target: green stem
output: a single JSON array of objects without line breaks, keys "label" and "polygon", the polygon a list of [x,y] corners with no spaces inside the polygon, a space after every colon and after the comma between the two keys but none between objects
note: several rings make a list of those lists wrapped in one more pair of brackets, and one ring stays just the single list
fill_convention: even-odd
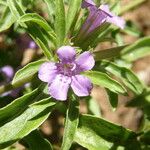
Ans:
[{"label": "green stem", "polygon": [[148,1],[146,0],[135,0],[129,3],[129,4],[124,7],[123,7],[119,13],[119,15],[121,15],[130,10],[134,8],[142,3]]},{"label": "green stem", "polygon": [[5,85],[0,86],[0,94],[2,94],[6,92],[17,88],[20,87],[26,83],[30,82],[32,79],[32,77],[28,77],[28,78],[23,79],[16,82],[12,84],[13,83],[9,83]]}]

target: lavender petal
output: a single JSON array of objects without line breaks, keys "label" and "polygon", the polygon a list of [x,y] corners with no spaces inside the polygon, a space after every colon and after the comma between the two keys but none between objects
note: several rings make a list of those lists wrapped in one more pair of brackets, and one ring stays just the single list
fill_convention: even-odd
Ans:
[{"label": "lavender petal", "polygon": [[59,76],[58,74],[54,80],[53,80],[51,84],[49,84],[49,94],[54,98],[57,100],[64,101],[67,99],[67,95],[71,81],[71,78],[70,77],[59,74]]},{"label": "lavender petal", "polygon": [[64,46],[60,47],[57,51],[57,54],[60,60],[66,62],[70,62],[75,60],[76,52],[74,48],[70,46]]},{"label": "lavender petal", "polygon": [[124,19],[121,19],[123,18],[116,16],[111,17],[107,18],[107,22],[111,23],[121,28],[122,29],[124,29],[125,25],[125,23]]},{"label": "lavender petal", "polygon": [[93,86],[92,85],[89,79],[88,78],[81,75],[75,75],[77,76],[73,76],[72,79],[71,86],[74,92],[77,96],[88,96],[90,93]]},{"label": "lavender petal", "polygon": [[47,62],[43,64],[42,64],[40,68],[38,73],[38,77],[41,81],[51,83],[53,79],[54,79],[57,74],[57,67],[55,63],[51,62]]},{"label": "lavender petal", "polygon": [[122,30],[125,26],[125,22],[124,19],[112,13],[109,9],[108,5],[101,5],[100,8],[102,10],[108,14],[108,16],[106,20],[106,21],[115,25],[121,28]]},{"label": "lavender petal", "polygon": [[82,8],[86,8],[91,6],[95,6],[95,2],[94,4],[93,0],[83,0],[82,4]]},{"label": "lavender petal", "polygon": [[76,61],[77,66],[78,66],[80,71],[82,72],[83,71],[91,70],[94,66],[95,65],[95,61],[94,58],[90,52],[85,52],[80,55],[79,56],[76,60],[75,63]]},{"label": "lavender petal", "polygon": [[14,73],[14,71],[12,67],[7,65],[8,66],[5,66],[0,69],[2,73],[4,73],[5,74],[7,78],[11,79],[13,77]]}]

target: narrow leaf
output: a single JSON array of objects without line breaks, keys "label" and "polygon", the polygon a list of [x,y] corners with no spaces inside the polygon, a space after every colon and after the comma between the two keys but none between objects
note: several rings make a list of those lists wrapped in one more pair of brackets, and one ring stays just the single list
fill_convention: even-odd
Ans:
[{"label": "narrow leaf", "polygon": [[126,90],[120,83],[115,80],[114,80],[107,75],[107,74],[101,72],[93,71],[90,71],[83,73],[83,75],[89,78],[93,84],[101,86],[107,88],[113,92],[120,94],[126,94]]},{"label": "narrow leaf", "polygon": [[73,94],[69,100],[69,107],[67,111],[67,114],[65,124],[65,128],[64,132],[63,141],[62,145],[61,150],[69,150],[71,146],[74,139],[74,138],[78,124],[79,110],[79,103],[77,98],[76,98]]},{"label": "narrow leaf", "polygon": [[123,45],[125,46],[121,46],[108,49],[101,50],[93,52],[94,57],[96,61],[99,61],[103,59],[109,59],[113,58],[118,57],[120,56],[121,50],[122,50],[128,45]]},{"label": "narrow leaf", "polygon": [[35,101],[36,97],[37,96],[39,91],[37,90],[39,89],[36,89],[30,93],[27,94],[17,99],[5,107],[1,108],[0,111],[0,124],[1,126],[4,122],[6,123],[11,118],[15,116],[21,112],[24,111],[25,108],[34,101]]},{"label": "narrow leaf", "polygon": [[14,16],[15,15],[11,15],[13,14],[11,13],[9,8],[7,6],[6,9],[4,11],[0,21],[0,32],[1,32],[10,28],[11,26],[16,20]]},{"label": "narrow leaf", "polygon": [[[49,40],[46,35],[47,33],[46,31],[46,33],[42,31],[39,27],[34,24],[30,24],[29,23],[28,28],[27,30],[30,35],[38,45],[43,51],[44,55],[50,60],[51,59],[53,55],[51,50],[49,46]],[[49,38],[51,38],[50,36]]]},{"label": "narrow leaf", "polygon": [[63,0],[56,0],[56,5],[55,20],[55,30],[57,38],[57,45],[59,48],[62,44],[63,45],[65,37],[66,32],[65,27],[66,29],[65,20],[65,12]]},{"label": "narrow leaf", "polygon": [[53,34],[53,30],[50,26],[46,21],[46,20],[39,15],[35,13],[29,13],[24,15],[17,21],[22,23],[29,22],[34,22],[38,24],[39,25],[48,32],[52,32]]},{"label": "narrow leaf", "polygon": [[17,82],[21,81],[27,78],[32,78],[34,74],[36,74],[38,71],[41,64],[45,62],[45,60],[39,60],[35,62],[32,62],[28,64],[24,67],[18,71],[17,72],[14,77],[12,83],[13,85],[16,81]]},{"label": "narrow leaf", "polygon": [[67,12],[66,27],[66,33],[68,33],[73,22],[78,12],[81,7],[81,0],[70,0],[69,3],[69,7]]},{"label": "narrow leaf", "polygon": [[88,106],[89,112],[93,114],[95,116],[100,117],[101,116],[100,107],[97,101],[92,97],[90,97],[88,101]]},{"label": "narrow leaf", "polygon": [[137,94],[137,95],[142,93],[145,87],[144,86],[135,74],[130,70],[124,67],[121,67],[115,64],[105,60],[106,61],[102,61],[102,64],[101,62],[100,67],[104,69],[110,73],[122,79],[122,80],[126,86],[136,94]]},{"label": "narrow leaf", "polygon": [[122,58],[126,60],[131,62],[136,60],[142,57],[146,56],[150,54],[150,37],[146,37],[144,38],[143,38],[137,41],[133,44],[127,47],[121,52],[122,56]]},{"label": "narrow leaf", "polygon": [[7,0],[7,3],[12,13],[16,18],[17,19],[21,18],[20,17],[20,16],[24,15],[25,12],[23,11],[16,0]]},{"label": "narrow leaf", "polygon": [[118,104],[118,95],[115,93],[109,90],[107,90],[107,92],[110,103],[114,110],[115,110]]},{"label": "narrow leaf", "polygon": [[75,140],[78,143],[84,147],[91,150],[100,150],[98,149],[106,150],[110,149],[112,147],[113,143],[116,143],[118,145],[125,145],[130,143],[131,145],[132,141],[136,141],[136,133],[133,132],[120,126],[114,124],[103,119],[95,117],[88,115],[81,115],[80,119],[79,120],[79,125],[76,133]]},{"label": "narrow leaf", "polygon": [[37,130],[33,131],[30,133],[30,134],[23,138],[23,142],[24,141],[28,144],[29,148],[29,150],[52,150],[52,147],[49,141],[43,138],[39,131]]},{"label": "narrow leaf", "polygon": [[[21,24],[21,23],[20,21],[21,26],[25,28],[27,28],[28,33],[29,33],[34,40],[43,51],[46,57],[49,59],[52,57],[52,51],[51,53],[50,48],[48,43],[49,41],[47,40],[52,39],[53,39],[52,41],[54,42],[55,40],[51,34],[49,34],[49,33],[45,31],[45,32],[40,29],[34,22],[32,24],[28,22]],[[11,13],[15,16],[17,17],[15,18],[19,20],[21,16],[25,15],[24,14],[24,10],[20,6],[15,0],[13,1],[12,1],[9,7],[11,11]],[[10,1],[12,0],[8,0],[8,4],[9,2]],[[48,39],[47,37],[48,35]],[[40,23],[41,25],[41,22]],[[43,46],[44,45],[46,46]]]},{"label": "narrow leaf", "polygon": [[27,109],[19,116],[17,117],[13,120],[7,123],[0,127],[0,148],[4,148],[7,147],[17,141],[24,137],[37,128],[47,119],[52,110],[56,103],[51,100],[51,98],[47,98],[40,101],[39,102],[32,105]]},{"label": "narrow leaf", "polygon": [[51,0],[44,0],[47,6],[48,10],[48,14],[51,22],[55,21],[54,20],[53,14],[54,16],[55,12],[55,1]]}]

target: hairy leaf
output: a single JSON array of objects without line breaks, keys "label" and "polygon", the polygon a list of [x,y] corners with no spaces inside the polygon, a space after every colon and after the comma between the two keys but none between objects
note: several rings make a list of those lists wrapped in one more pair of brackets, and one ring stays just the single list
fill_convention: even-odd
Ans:
[{"label": "hairy leaf", "polygon": [[91,80],[93,84],[101,86],[107,88],[112,91],[116,93],[125,94],[126,94],[126,90],[120,83],[115,80],[111,78],[106,74],[101,72],[93,71],[89,71],[82,74],[87,77]]},{"label": "hairy leaf", "polygon": [[137,41],[133,44],[127,47],[121,52],[122,56],[122,58],[126,60],[131,62],[136,60],[142,57],[146,56],[150,54],[150,37],[146,37],[144,38],[143,38]]},{"label": "hairy leaf", "polygon": [[52,32],[53,34],[53,30],[50,26],[46,21],[46,20],[39,15],[35,13],[30,13],[26,14],[22,16],[21,17],[21,18],[17,21],[22,23],[27,22],[34,22],[41,26],[43,28],[48,32]]},{"label": "hairy leaf", "polygon": [[51,112],[56,103],[57,102],[52,101],[51,98],[47,98],[40,101],[31,105],[19,116],[15,118],[9,122],[0,127],[0,148],[4,148],[10,145],[24,137],[37,128],[45,121]]},{"label": "hairy leaf", "polygon": [[19,82],[27,78],[32,78],[33,76],[34,75],[38,72],[40,65],[46,61],[44,60],[39,60],[35,62],[32,62],[28,64],[24,67],[18,71],[17,72],[14,77],[12,83],[13,85],[15,82]]},{"label": "hairy leaf", "polygon": [[61,150],[69,150],[74,139],[74,138],[78,124],[79,118],[79,103],[77,97],[76,98],[73,94],[69,100],[69,107],[67,111],[67,114],[65,124],[65,128],[64,132],[63,141],[62,145]]},{"label": "hairy leaf", "polygon": [[118,145],[125,145],[136,141],[136,133],[133,132],[120,126],[114,124],[103,119],[95,117],[88,115],[81,115],[80,119],[79,120],[79,125],[77,130],[76,135],[74,140],[81,145],[86,148],[92,150],[100,150],[98,149],[106,150],[110,149],[112,147],[113,143],[116,143]]},{"label": "hairy leaf", "polygon": [[69,7],[67,12],[66,27],[66,32],[67,34],[70,29],[73,22],[75,18],[77,13],[78,13],[78,11],[81,6],[81,0],[70,0],[69,3]]},{"label": "hairy leaf", "polygon": [[14,16],[10,11],[10,10],[6,5],[6,7],[1,18],[0,23],[0,32],[1,32],[10,28],[11,26],[16,20]]},{"label": "hairy leaf", "polygon": [[37,130],[33,131],[30,133],[30,134],[23,138],[23,142],[24,141],[28,144],[29,148],[29,150],[52,150],[52,147],[49,141],[43,138],[39,131]]},{"label": "hairy leaf", "polygon": [[65,15],[64,5],[63,0],[56,0],[56,5],[55,20],[55,30],[57,38],[57,45],[59,48],[62,44],[63,45],[65,37],[66,31]]},{"label": "hairy leaf", "polygon": [[107,90],[108,97],[111,105],[113,108],[114,109],[117,107],[118,103],[118,95],[115,93],[109,90]]},{"label": "hairy leaf", "polygon": [[113,58],[118,57],[120,56],[121,50],[122,50],[128,45],[123,45],[125,46],[121,46],[108,49],[101,50],[93,52],[94,57],[96,61],[99,61],[103,59],[109,59]]},{"label": "hairy leaf", "polygon": [[39,93],[38,89],[36,89],[30,93],[27,94],[17,99],[5,107],[1,108],[0,111],[0,125],[1,125],[7,122],[11,118],[15,116],[21,112],[28,107],[29,103],[30,105],[34,100],[35,102],[35,100],[38,95],[38,91]]},{"label": "hairy leaf", "polygon": [[130,70],[124,67],[121,67],[115,64],[105,60],[106,61],[102,61],[101,65],[100,63],[100,67],[101,67],[110,73],[111,73],[116,76],[122,79],[122,80],[126,86],[136,94],[141,94],[143,91],[145,87],[144,86],[135,74]]}]

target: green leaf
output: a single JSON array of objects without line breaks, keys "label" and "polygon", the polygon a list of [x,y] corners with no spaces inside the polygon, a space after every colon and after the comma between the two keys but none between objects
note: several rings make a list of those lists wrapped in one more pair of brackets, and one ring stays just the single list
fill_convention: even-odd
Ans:
[{"label": "green leaf", "polygon": [[4,148],[8,146],[21,139],[40,126],[48,117],[56,103],[57,102],[52,101],[51,98],[47,98],[40,101],[31,105],[19,116],[7,123],[0,127],[0,148]]},{"label": "green leaf", "polygon": [[29,13],[27,14],[26,14],[22,16],[21,17],[18,21],[18,22],[22,23],[29,22],[33,22],[38,24],[39,25],[48,32],[50,32],[54,33],[53,29],[52,29],[48,23],[47,24],[46,20],[39,15],[35,13]]},{"label": "green leaf", "polygon": [[89,78],[93,84],[101,86],[107,88],[111,91],[119,94],[126,94],[126,90],[120,83],[115,80],[114,80],[111,78],[106,74],[101,72],[93,71],[86,71],[88,72],[84,72],[83,75]]},{"label": "green leaf", "polygon": [[142,93],[145,87],[144,86],[135,74],[130,70],[124,67],[117,66],[116,64],[110,62],[105,60],[106,61],[102,61],[101,65],[100,63],[100,67],[101,67],[110,73],[120,78],[121,78],[121,79],[126,86],[136,94],[137,94],[137,95]]},{"label": "green leaf", "polygon": [[24,11],[25,10],[28,8],[28,5],[29,7],[34,4],[33,3],[34,0],[18,0],[18,2]]},{"label": "green leaf", "polygon": [[10,10],[7,6],[6,9],[5,9],[0,21],[0,32],[4,31],[5,30],[9,29],[16,20],[15,18],[10,11]]},{"label": "green leaf", "polygon": [[45,4],[46,3],[48,10],[48,14],[51,22],[55,21],[54,20],[54,17],[53,16],[55,13],[55,1],[51,0],[44,0]]},{"label": "green leaf", "polygon": [[7,2],[5,0],[1,0],[0,3],[0,5],[3,5],[7,6]]},{"label": "green leaf", "polygon": [[5,123],[13,117],[17,115],[21,112],[28,107],[28,105],[32,103],[32,102],[36,100],[39,90],[37,89],[36,89],[30,93],[27,94],[17,99],[5,107],[1,108],[0,111],[0,125],[1,125]]},{"label": "green leaf", "polygon": [[30,134],[23,138],[23,142],[24,141],[28,144],[29,148],[29,150],[52,150],[52,147],[48,140],[44,139],[40,133],[39,131],[35,130],[36,131],[32,131]]},{"label": "green leaf", "polygon": [[79,118],[79,102],[77,98],[76,98],[73,94],[69,100],[69,107],[67,111],[67,114],[65,124],[65,128],[64,132],[63,141],[61,148],[61,150],[69,150],[71,146],[74,139],[74,138],[78,124]]},{"label": "green leaf", "polygon": [[111,148],[113,144],[114,143],[116,143],[118,145],[123,145],[130,144],[134,141],[136,141],[136,133],[133,132],[120,126],[114,124],[103,119],[95,117],[88,115],[81,115],[80,119],[79,120],[79,124],[74,141],[78,143],[84,147],[90,150],[107,150]]},{"label": "green leaf", "polygon": [[102,27],[95,29],[97,30],[93,30],[95,31],[87,35],[86,32],[87,32],[86,30],[81,33],[79,31],[79,35],[78,33],[77,37],[75,37],[75,42],[74,40],[75,44],[75,45],[79,46],[84,50],[86,50],[88,47],[93,45],[98,36],[104,32],[109,26],[109,24],[107,23],[104,24],[100,26]]},{"label": "green leaf", "polygon": [[150,145],[150,130],[149,130],[143,134],[140,138],[140,140],[144,143],[148,145]]},{"label": "green leaf", "polygon": [[[39,15],[35,13],[30,13],[23,15],[18,21],[20,24],[25,23],[32,22],[37,24],[47,32],[47,35],[50,40],[55,44],[56,43],[56,39],[55,34],[53,30],[50,26],[46,21],[46,20]],[[45,49],[46,47],[44,43],[38,38],[36,39],[38,39],[37,42],[41,48],[42,48],[44,52],[47,51]],[[50,57],[49,51],[49,49],[47,53],[45,53],[45,55],[49,55],[47,56]],[[33,32],[35,29],[31,32],[30,32],[33,36],[34,34],[34,32]],[[28,28],[32,27],[29,25],[31,24],[26,24],[28,25]],[[30,31],[32,30],[27,30]],[[41,30],[40,31],[41,33]]]},{"label": "green leaf", "polygon": [[127,21],[126,24],[125,29],[122,31],[132,36],[139,37],[140,37],[141,33],[140,29],[131,21]]},{"label": "green leaf", "polygon": [[70,0],[69,3],[69,7],[67,12],[66,27],[66,33],[68,33],[76,16],[78,12],[81,7],[81,0]]},{"label": "green leaf", "polygon": [[56,0],[56,5],[55,20],[55,30],[57,38],[57,43],[58,41],[57,46],[59,47],[63,45],[66,32],[66,28],[65,17],[65,12],[63,0]]},{"label": "green leaf", "polygon": [[17,72],[14,77],[12,81],[12,85],[13,84],[17,82],[21,82],[23,80],[27,80],[25,79],[31,78],[38,72],[40,65],[44,63],[46,61],[44,60],[39,60],[35,62],[32,62],[28,64],[24,67],[18,71]]},{"label": "green leaf", "polygon": [[[20,21],[21,26],[25,28],[27,28],[28,33],[29,33],[34,40],[43,51],[46,57],[49,59],[52,57],[52,51],[51,53],[49,45],[48,42],[49,44],[49,39],[50,39],[54,42],[55,40],[53,36],[47,32],[42,31],[42,29],[37,26],[33,21],[32,25],[31,22],[27,22],[22,24],[21,23]],[[20,17],[24,15],[24,11],[20,5],[14,0],[13,3],[12,1],[9,7],[11,11],[11,12],[15,17],[16,15],[16,19],[20,20]],[[12,0],[8,0],[8,2],[10,1]],[[41,22],[40,23],[41,25]]]},{"label": "green leaf", "polygon": [[92,97],[90,97],[88,101],[88,108],[90,113],[97,117],[100,117],[101,116],[100,107],[98,104],[98,102]]},{"label": "green leaf", "polygon": [[109,90],[107,90],[107,92],[110,103],[114,110],[115,110],[116,106],[117,108],[118,102],[118,95],[115,93]]},{"label": "green leaf", "polygon": [[22,10],[19,4],[16,0],[7,0],[7,4],[9,7],[12,13],[15,17],[17,19],[21,18],[19,17],[25,14],[24,10]]},{"label": "green leaf", "polygon": [[121,46],[108,49],[101,50],[93,52],[94,57],[96,61],[99,61],[103,59],[110,59],[115,57],[119,57],[121,52],[121,50],[122,50],[128,45],[123,45],[125,46]]},{"label": "green leaf", "polygon": [[121,52],[122,56],[122,58],[126,60],[127,61],[131,62],[136,60],[142,57],[146,56],[150,54],[150,37],[147,37],[143,38],[137,41],[133,44],[127,47]]},{"label": "green leaf", "polygon": [[[94,45],[94,43],[98,36],[99,38],[99,35],[104,34],[102,33],[106,32],[107,28],[108,30],[110,25],[111,24],[105,23],[103,24],[94,31],[94,32],[87,36],[87,39],[81,43],[82,47],[84,50],[88,48],[89,45],[90,47],[93,43]],[[104,37],[101,38],[102,40],[103,38]],[[98,39],[100,40],[100,38]]]},{"label": "green leaf", "polygon": [[48,37],[45,35],[48,33],[46,33],[39,28],[39,27],[34,24],[30,24],[29,23],[28,28],[27,30],[30,35],[38,45],[43,51],[44,55],[50,60],[51,59],[53,55],[51,50],[49,46],[49,39],[47,38],[51,38],[50,36]]}]

